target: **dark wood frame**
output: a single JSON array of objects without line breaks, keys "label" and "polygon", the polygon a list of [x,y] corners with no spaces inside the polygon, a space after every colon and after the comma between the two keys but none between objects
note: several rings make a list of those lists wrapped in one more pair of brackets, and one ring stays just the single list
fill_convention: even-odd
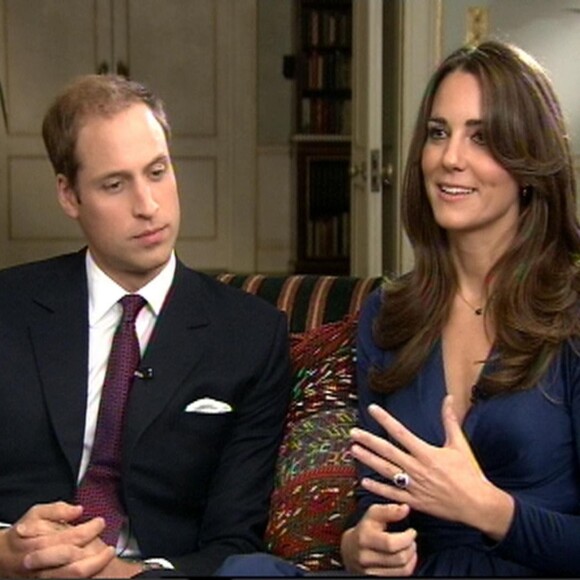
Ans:
[{"label": "dark wood frame", "polygon": [[[349,275],[350,269],[350,207],[341,227],[335,224],[336,204],[329,186],[311,179],[310,168],[317,163],[337,162],[341,183],[333,182],[342,204],[350,205],[350,179],[348,169],[350,165],[350,111],[351,93],[350,70],[352,59],[352,0],[295,0],[294,38],[296,60],[294,94],[294,157],[297,225],[295,273]],[[324,242],[320,242],[320,227],[327,227],[317,225],[317,249],[321,244],[327,247],[328,236],[332,241],[330,251],[313,251],[311,202],[324,204],[324,199],[329,200],[328,231],[324,230],[322,236]],[[316,69],[318,82],[313,85],[309,80],[314,62],[321,67]],[[318,33],[313,41],[312,31],[318,22]],[[309,108],[309,116],[304,113],[305,103]],[[305,127],[304,119],[309,117],[310,123]]]},{"label": "dark wood frame", "polygon": [[[295,266],[295,273],[309,273],[347,275],[350,269],[350,226],[339,222],[346,219],[348,225],[350,212],[350,181],[348,177],[348,168],[350,164],[350,141],[297,141],[295,145],[295,155],[297,182],[297,260]],[[317,163],[337,163],[337,174],[348,181],[337,188],[338,204],[332,204],[332,184],[316,183],[315,172]],[[331,208],[327,218],[313,219],[311,210],[314,203],[321,204],[322,195],[327,201],[327,205],[340,205],[348,211],[345,219],[337,209],[333,215]],[[324,237],[327,247],[331,246],[337,249],[336,253],[330,249],[314,251],[313,229],[321,226],[323,221],[331,227]],[[312,189],[318,185],[318,189]]]}]

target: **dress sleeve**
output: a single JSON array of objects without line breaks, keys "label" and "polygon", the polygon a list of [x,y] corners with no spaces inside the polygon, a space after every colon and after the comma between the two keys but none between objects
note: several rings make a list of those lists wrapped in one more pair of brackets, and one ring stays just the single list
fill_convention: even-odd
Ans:
[{"label": "dress sleeve", "polygon": [[[515,498],[515,511],[511,526],[505,538],[492,549],[502,556],[542,572],[551,577],[558,576],[580,576],[580,504],[576,514],[561,513],[532,504],[521,498]],[[575,442],[576,474],[580,473],[580,360],[575,350],[566,347],[564,380],[567,384],[565,388],[567,401],[570,411]]]},{"label": "dress sleeve", "polygon": [[[357,382],[358,404],[358,427],[382,437],[386,436],[385,432],[371,417],[368,412],[368,407],[372,402],[384,407],[384,396],[371,390],[368,383],[368,374],[370,369],[374,367],[383,368],[388,364],[389,354],[378,347],[374,341],[372,332],[373,322],[379,312],[381,303],[381,290],[377,289],[369,297],[362,308],[359,320],[357,339]],[[388,503],[387,499],[371,493],[357,485],[356,492],[357,507],[354,515],[348,522],[348,528],[356,525],[370,506],[379,503]],[[360,462],[356,462],[357,476],[358,480],[367,477],[384,481],[375,471]],[[393,528],[399,530],[408,527],[407,523],[399,522]]]}]

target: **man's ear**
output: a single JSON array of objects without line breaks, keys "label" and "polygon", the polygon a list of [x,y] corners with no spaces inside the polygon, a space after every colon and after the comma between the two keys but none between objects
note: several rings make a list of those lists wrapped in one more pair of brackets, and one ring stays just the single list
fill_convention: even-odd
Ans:
[{"label": "man's ear", "polygon": [[67,177],[61,174],[57,174],[56,180],[58,200],[65,214],[72,219],[77,219],[79,214],[79,207],[80,201],[77,193],[70,183]]}]

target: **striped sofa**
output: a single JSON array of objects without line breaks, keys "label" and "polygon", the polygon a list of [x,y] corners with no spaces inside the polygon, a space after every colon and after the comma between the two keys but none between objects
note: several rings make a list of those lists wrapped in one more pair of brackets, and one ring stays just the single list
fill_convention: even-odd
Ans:
[{"label": "striped sofa", "polygon": [[308,331],[328,323],[342,320],[345,316],[356,315],[366,297],[380,282],[381,278],[360,278],[341,276],[305,275],[271,276],[259,274],[245,275],[222,273],[216,276],[220,281],[259,296],[276,306],[287,314],[290,332],[297,333]]},{"label": "striped sofa", "polygon": [[292,397],[287,415],[284,435],[278,459],[266,538],[269,550],[309,571],[327,571],[341,568],[339,542],[346,520],[354,509],[355,470],[349,451],[349,431],[356,421],[355,340],[358,313],[365,298],[381,283],[381,279],[315,275],[270,276],[258,274],[246,275],[223,273],[216,276],[221,281],[263,298],[287,314],[290,329],[293,370]]}]

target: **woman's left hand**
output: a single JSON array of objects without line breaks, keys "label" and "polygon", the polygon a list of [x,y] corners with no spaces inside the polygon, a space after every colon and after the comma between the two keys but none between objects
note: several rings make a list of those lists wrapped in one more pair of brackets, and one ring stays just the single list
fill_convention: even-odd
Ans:
[{"label": "woman's left hand", "polygon": [[[351,434],[354,443],[351,450],[354,457],[387,479],[408,485],[399,487],[364,477],[360,484],[370,492],[396,502],[408,504],[412,509],[447,520],[460,522],[477,528],[499,540],[507,531],[513,515],[513,498],[490,483],[483,473],[460,426],[452,407],[452,397],[447,395],[442,406],[442,418],[446,439],[442,447],[433,446],[416,436],[385,410],[376,405],[369,405],[370,414],[405,450],[399,448],[385,439],[358,428],[352,429]],[[490,519],[500,517],[494,522]]]}]

